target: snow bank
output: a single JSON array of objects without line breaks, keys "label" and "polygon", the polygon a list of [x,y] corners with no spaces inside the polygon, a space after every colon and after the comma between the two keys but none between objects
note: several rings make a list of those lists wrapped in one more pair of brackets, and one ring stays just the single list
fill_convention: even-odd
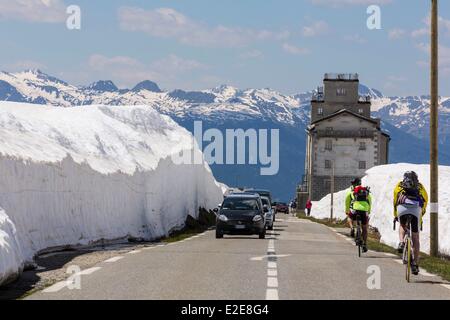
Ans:
[{"label": "snow bank", "polygon": [[[393,230],[393,190],[395,186],[403,177],[404,172],[410,170],[416,171],[421,181],[429,192],[430,179],[429,178],[429,165],[420,165],[402,163],[375,167],[367,171],[365,176],[362,180],[364,185],[370,186],[374,200],[370,224],[381,232],[381,241],[389,245],[394,246],[398,245],[398,232]],[[450,255],[450,188],[448,188],[450,181],[450,167],[446,166],[439,166],[439,248],[441,253]],[[320,218],[329,217],[330,209],[330,195],[328,195],[321,200],[313,203],[312,216]],[[421,236],[421,250],[425,252],[429,252],[430,238],[430,226],[429,205],[424,220],[424,227]],[[335,194],[334,214],[336,218],[345,219],[344,204],[346,190]]]},{"label": "snow bank", "polygon": [[0,208],[0,285],[1,285],[15,278],[23,269],[24,264],[22,252],[17,236],[15,226],[6,214],[2,208]]},{"label": "snow bank", "polygon": [[[199,206],[209,209],[215,207],[223,198],[222,185],[216,182],[208,165],[175,164],[172,156],[184,151],[202,153],[193,144],[193,139],[190,133],[170,119],[145,106],[90,106],[71,108],[62,108],[2,102],[0,106],[0,203],[16,226],[18,243],[22,247],[23,253],[11,247],[10,255],[19,255],[24,260],[30,260],[36,252],[45,248],[70,244],[87,244],[100,239],[114,239],[129,236],[151,239],[167,235],[172,229],[182,227],[188,214],[197,217]],[[0,276],[6,270],[1,262]],[[11,239],[12,224],[8,234]]]}]

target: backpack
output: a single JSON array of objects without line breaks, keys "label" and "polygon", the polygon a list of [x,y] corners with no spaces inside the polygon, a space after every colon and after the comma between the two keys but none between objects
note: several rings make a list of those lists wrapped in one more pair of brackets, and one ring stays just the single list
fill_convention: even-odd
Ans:
[{"label": "backpack", "polygon": [[361,186],[357,186],[353,191],[353,195],[354,201],[367,202],[369,201],[370,188]]}]

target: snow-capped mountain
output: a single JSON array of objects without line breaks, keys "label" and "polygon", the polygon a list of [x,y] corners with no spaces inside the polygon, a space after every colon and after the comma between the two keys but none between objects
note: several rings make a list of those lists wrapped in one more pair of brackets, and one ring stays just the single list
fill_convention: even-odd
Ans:
[{"label": "snow-capped mountain", "polygon": [[[18,73],[0,72],[0,100],[42,104],[65,107],[97,104],[110,105],[146,105],[170,117],[192,132],[194,120],[203,120],[204,128],[211,127],[222,129],[244,128],[265,129],[275,128],[280,130],[280,173],[275,177],[261,177],[256,173],[257,169],[250,166],[211,166],[217,179],[231,185],[259,186],[277,190],[276,195],[286,200],[287,195],[292,195],[303,172],[303,163],[305,148],[305,129],[309,122],[310,102],[314,90],[294,95],[286,95],[270,89],[241,89],[226,85],[199,91],[185,91],[181,89],[166,92],[162,91],[156,83],[148,80],[141,82],[131,89],[119,89],[112,81],[106,80],[98,81],[86,86],[78,87],[37,70],[30,70]],[[428,161],[428,151],[429,97],[424,96],[404,97],[386,97],[378,90],[360,84],[360,94],[371,96],[373,116],[381,118],[385,130],[389,131],[392,138],[390,154],[390,162],[410,162],[423,163]],[[442,97],[440,113],[441,164],[450,164],[450,155],[446,154],[446,150],[450,149],[450,98]],[[412,143],[416,149],[416,153],[409,152]]]}]

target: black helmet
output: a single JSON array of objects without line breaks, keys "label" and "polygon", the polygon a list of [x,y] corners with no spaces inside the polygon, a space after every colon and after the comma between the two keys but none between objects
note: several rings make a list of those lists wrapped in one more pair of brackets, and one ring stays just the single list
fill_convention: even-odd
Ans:
[{"label": "black helmet", "polygon": [[353,187],[359,186],[363,183],[361,183],[361,179],[359,178],[355,178],[355,179],[351,181],[351,183]]},{"label": "black helmet", "polygon": [[402,182],[402,186],[407,189],[414,189],[418,187],[419,182],[417,174],[413,171],[408,171],[404,173],[403,181]]}]

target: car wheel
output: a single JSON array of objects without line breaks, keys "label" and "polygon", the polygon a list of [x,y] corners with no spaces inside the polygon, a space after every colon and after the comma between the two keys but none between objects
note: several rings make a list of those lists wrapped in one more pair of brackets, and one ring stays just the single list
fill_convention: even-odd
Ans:
[{"label": "car wheel", "polygon": [[224,235],[223,234],[221,231],[216,229],[216,239],[220,239],[223,238]]}]

